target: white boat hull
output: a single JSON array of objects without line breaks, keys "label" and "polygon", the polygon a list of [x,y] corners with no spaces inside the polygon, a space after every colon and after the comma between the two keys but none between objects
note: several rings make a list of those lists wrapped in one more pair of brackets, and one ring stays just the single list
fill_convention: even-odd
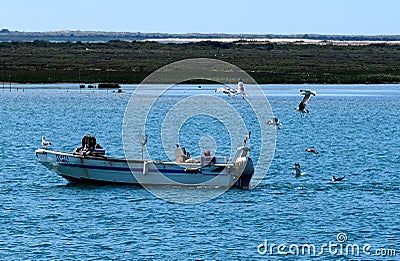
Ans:
[{"label": "white boat hull", "polygon": [[131,160],[107,157],[84,156],[71,153],[58,152],[49,150],[37,149],[36,154],[38,161],[51,170],[57,173],[65,179],[76,182],[107,183],[146,185],[169,185],[192,186],[208,186],[229,187],[234,186],[242,188],[248,187],[254,171],[253,165],[251,159],[246,156],[234,163],[215,164],[201,167],[199,163],[182,163],[153,161]]}]

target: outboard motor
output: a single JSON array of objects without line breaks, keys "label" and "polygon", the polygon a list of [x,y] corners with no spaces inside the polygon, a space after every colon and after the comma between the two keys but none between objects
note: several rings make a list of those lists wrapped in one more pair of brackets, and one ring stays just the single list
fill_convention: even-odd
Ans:
[{"label": "outboard motor", "polygon": [[96,139],[95,137],[88,134],[86,135],[82,138],[82,146],[83,148],[92,149],[96,148],[97,145],[101,147],[101,146],[97,144]]},{"label": "outboard motor", "polygon": [[77,154],[86,155],[99,156],[103,156],[105,155],[105,151],[102,147],[101,145],[97,144],[96,138],[95,137],[88,134],[82,138],[82,147],[77,148],[75,152]]}]

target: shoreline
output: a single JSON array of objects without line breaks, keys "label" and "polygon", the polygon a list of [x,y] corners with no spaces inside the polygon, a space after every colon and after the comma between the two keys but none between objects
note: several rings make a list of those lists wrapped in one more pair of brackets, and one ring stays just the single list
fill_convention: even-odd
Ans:
[{"label": "shoreline", "polygon": [[329,40],[315,39],[293,38],[163,38],[159,39],[151,38],[140,40],[142,42],[150,41],[148,42],[169,43],[173,43],[177,44],[186,43],[213,42],[229,43],[254,44],[269,44],[273,43],[278,44],[284,44],[315,45],[326,45],[349,46],[362,46],[374,44],[400,45],[400,40]]},{"label": "shoreline", "polygon": [[[20,89],[56,89],[97,90],[101,91],[105,90],[112,91],[117,91],[118,89],[112,88],[97,88],[97,83],[91,84],[95,86],[94,88],[90,88],[86,86],[84,88],[80,88],[81,83],[64,83],[60,82],[58,83],[11,83],[11,90]],[[314,83],[288,84],[284,83],[272,84],[268,84],[258,83],[257,85],[262,88],[278,87],[297,87],[301,88],[303,86],[322,86],[327,88],[337,86],[342,87],[347,86],[351,87],[374,86],[395,86],[400,85],[400,83],[388,83],[376,84],[372,83],[366,84],[324,84]],[[163,86],[168,85],[179,87],[177,88],[182,88],[186,86],[197,90],[202,88],[198,88],[198,86],[204,87],[227,86],[231,86],[235,87],[237,85],[234,83],[230,83],[227,85],[215,83],[177,83],[179,84],[170,83],[156,84],[158,83],[150,84],[147,83],[142,86],[147,86],[151,88],[157,86]],[[132,89],[136,89],[136,87],[141,85],[140,83],[138,84],[121,84],[119,89]],[[0,91],[4,89],[4,91],[10,90],[10,83],[5,84],[3,89],[2,83],[0,83]],[[254,86],[252,84],[244,84],[248,87]]]}]

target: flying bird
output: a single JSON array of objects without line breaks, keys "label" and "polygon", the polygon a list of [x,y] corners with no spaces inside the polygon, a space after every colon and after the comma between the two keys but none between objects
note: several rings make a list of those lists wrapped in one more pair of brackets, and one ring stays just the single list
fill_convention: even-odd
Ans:
[{"label": "flying bird", "polygon": [[316,96],[316,92],[315,91],[305,90],[300,90],[301,95],[305,96],[304,97],[303,99],[299,104],[299,105],[296,109],[296,110],[301,112],[303,117],[304,113],[309,113],[309,110],[306,109],[306,106],[311,97],[311,95],[314,96]]},{"label": "flying bird", "polygon": [[238,83],[236,89],[228,88],[218,88],[214,91],[217,92],[221,92],[229,96],[229,97],[231,96],[242,95],[242,96],[244,100],[247,95],[245,92],[243,83],[240,79]]},{"label": "flying bird", "polygon": [[51,146],[51,142],[47,141],[46,141],[44,136],[42,136],[42,147],[47,148],[50,144]]}]

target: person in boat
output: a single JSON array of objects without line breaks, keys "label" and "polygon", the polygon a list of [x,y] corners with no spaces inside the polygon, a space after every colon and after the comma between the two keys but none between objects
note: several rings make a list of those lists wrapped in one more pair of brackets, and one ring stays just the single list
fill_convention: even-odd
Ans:
[{"label": "person in boat", "polygon": [[213,155],[212,157],[211,154],[209,150],[206,150],[202,153],[205,155],[201,157],[201,167],[214,165],[216,163],[216,159]]}]

